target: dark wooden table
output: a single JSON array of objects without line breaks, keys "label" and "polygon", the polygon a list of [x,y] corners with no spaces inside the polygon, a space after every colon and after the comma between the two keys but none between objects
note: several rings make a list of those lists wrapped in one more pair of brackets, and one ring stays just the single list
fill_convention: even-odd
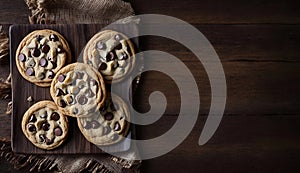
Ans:
[{"label": "dark wooden table", "polygon": [[[252,172],[299,172],[300,150],[300,19],[299,1],[294,0],[281,1],[277,0],[254,0],[250,1],[242,0],[208,0],[204,1],[194,0],[154,0],[150,1],[136,0],[131,1],[136,14],[153,13],[163,14],[177,17],[190,23],[201,31],[209,40],[215,48],[222,62],[227,79],[228,95],[225,113],[222,122],[212,139],[205,146],[198,146],[197,142],[201,131],[206,120],[210,106],[210,88],[208,78],[200,62],[196,61],[195,56],[185,48],[173,41],[158,37],[144,37],[140,40],[142,50],[155,49],[171,53],[184,61],[184,62],[198,78],[197,83],[200,88],[201,108],[197,122],[191,134],[176,149],[161,157],[144,161],[142,167],[142,172]],[[177,96],[178,90],[174,83],[166,76],[157,72],[148,72],[143,75],[142,85],[139,89],[135,98],[135,107],[140,111],[145,111],[149,109],[147,101],[149,95],[152,91],[159,90],[165,93],[168,99],[168,105],[165,115],[158,121],[150,126],[137,126],[137,135],[142,139],[152,138],[165,132],[172,127],[177,118],[180,100]],[[23,0],[1,0],[0,5],[0,24],[27,23],[28,10]],[[9,137],[10,129],[10,119],[4,114],[8,100],[1,100],[0,105],[0,135]],[[9,68],[7,63],[1,63],[1,77],[7,76]],[[7,163],[0,161],[0,173],[8,168]],[[192,61],[187,61],[185,57],[194,57]]]}]

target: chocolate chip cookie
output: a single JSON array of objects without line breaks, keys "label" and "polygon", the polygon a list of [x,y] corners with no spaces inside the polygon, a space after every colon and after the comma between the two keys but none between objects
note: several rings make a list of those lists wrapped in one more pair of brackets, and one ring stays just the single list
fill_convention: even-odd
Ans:
[{"label": "chocolate chip cookie", "polygon": [[131,41],[123,34],[115,31],[109,30],[104,31],[100,32],[93,36],[87,44],[84,50],[83,57],[84,63],[88,64],[92,66],[97,69],[102,74],[105,79],[107,83],[111,83],[112,79],[116,82],[120,81],[132,71],[134,67],[136,62],[135,57],[134,47]]},{"label": "chocolate chip cookie", "polygon": [[50,150],[55,148],[59,146],[66,140],[68,132],[68,120],[64,114],[58,109],[54,102],[50,101],[42,101],[35,104],[28,109],[25,113],[22,120],[22,128],[23,132],[28,139],[36,146],[43,149]]},{"label": "chocolate chip cookie", "polygon": [[118,96],[114,95],[115,101],[113,104],[111,97],[108,96],[103,107],[98,111],[94,113],[91,117],[85,118],[78,118],[77,121],[80,130],[87,140],[96,145],[102,146],[114,144],[122,140],[128,133],[130,125],[129,121],[130,117],[129,109],[124,101]]},{"label": "chocolate chip cookie", "polygon": [[63,68],[57,73],[52,82],[50,89],[50,93],[54,101],[58,106],[61,110],[61,111],[70,116],[77,117],[85,117],[90,116],[90,113],[93,112],[101,107],[105,101],[106,95],[105,83],[101,75],[98,71],[86,64],[82,63],[73,63]]},{"label": "chocolate chip cookie", "polygon": [[16,52],[16,64],[18,69],[20,73],[24,78],[30,82],[34,83],[39,86],[44,87],[50,86],[51,82],[55,75],[66,63],[71,61],[71,55],[69,46],[67,42],[62,35],[55,31],[47,29],[43,30],[37,30],[32,32],[25,37],[20,43]]}]

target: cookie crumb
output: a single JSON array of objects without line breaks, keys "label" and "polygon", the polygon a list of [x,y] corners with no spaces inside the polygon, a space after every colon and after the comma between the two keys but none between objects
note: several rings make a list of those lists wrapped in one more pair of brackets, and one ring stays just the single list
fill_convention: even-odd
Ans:
[{"label": "cookie crumb", "polygon": [[33,102],[34,100],[32,96],[29,96],[27,99],[28,102]]}]

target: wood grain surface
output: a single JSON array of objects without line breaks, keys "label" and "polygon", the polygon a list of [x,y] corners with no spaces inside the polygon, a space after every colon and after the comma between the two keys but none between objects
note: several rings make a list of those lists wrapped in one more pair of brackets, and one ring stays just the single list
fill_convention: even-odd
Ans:
[{"label": "wood grain surface", "polygon": [[[38,102],[44,100],[52,100],[50,94],[49,87],[43,88],[44,87],[39,87],[29,82],[22,77],[18,71],[15,60],[15,53],[19,44],[26,35],[35,30],[42,29],[51,29],[60,32],[68,42],[72,53],[72,62],[82,62],[82,58],[80,56],[86,44],[92,36],[101,30],[105,25],[53,25],[49,26],[45,25],[41,26],[37,25],[15,25],[10,28],[11,52],[12,91],[13,108],[12,119],[12,148],[14,152],[19,153],[52,154],[54,153],[59,154],[90,153],[103,153],[101,149],[86,140],[78,128],[76,119],[68,116],[69,122],[69,134],[67,139],[62,146],[48,151],[37,148],[28,140],[26,138],[21,129],[21,125],[23,114],[27,111],[29,107]],[[118,143],[118,144],[105,147],[105,151],[118,152],[125,151],[129,149],[130,144],[128,140]],[[117,95],[123,97],[126,89],[126,93],[130,92],[130,85],[129,81],[125,80],[117,84]],[[116,25],[111,28],[117,31],[124,33],[136,32],[136,27],[133,25]],[[31,96],[33,98],[33,102],[28,102],[27,98]],[[133,39],[136,46],[138,43],[137,39]]]},{"label": "wood grain surface", "polygon": [[[150,1],[138,0],[129,0],[137,14],[154,13],[169,15],[177,17],[190,23],[200,30],[209,40],[215,48],[223,64],[227,81],[228,93],[226,112],[221,124],[212,139],[203,146],[198,146],[197,142],[206,119],[210,103],[210,88],[206,74],[201,64],[197,62],[193,54],[176,42],[157,37],[146,37],[140,38],[140,46],[141,50],[156,49],[166,51],[179,57],[190,69],[197,78],[197,83],[200,88],[201,108],[197,122],[191,134],[176,149],[161,157],[144,161],[141,168],[141,172],[172,172],[176,173],[191,172],[242,172],[246,173],[261,172],[299,172],[300,150],[300,114],[299,105],[300,95],[299,91],[300,81],[299,59],[300,55],[300,20],[299,1],[293,0],[282,1],[276,0],[255,0],[251,1],[241,0],[207,0],[203,1],[195,0],[154,0]],[[168,105],[166,113],[160,120],[150,126],[137,126],[137,134],[140,139],[153,138],[169,130],[177,119],[178,109],[180,98],[176,97],[178,90],[170,78],[160,73],[150,72],[142,76],[141,86],[134,98],[134,106],[141,111],[149,110],[148,97],[151,91],[160,90],[164,92],[168,99]],[[23,23],[28,23],[27,16],[29,12],[23,0],[0,1],[0,24]],[[1,136],[9,136],[10,128],[7,124],[11,119],[5,115],[0,113],[0,121],[1,125],[0,132]],[[7,65],[2,64],[0,77],[5,77],[8,72]],[[0,102],[4,106],[10,100],[4,100]],[[6,109],[1,107],[1,113]],[[7,170],[12,169],[7,165]]]}]

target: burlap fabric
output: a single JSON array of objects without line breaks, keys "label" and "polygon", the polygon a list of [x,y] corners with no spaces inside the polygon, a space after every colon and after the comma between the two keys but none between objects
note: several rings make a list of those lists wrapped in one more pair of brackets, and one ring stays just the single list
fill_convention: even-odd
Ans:
[{"label": "burlap fabric", "polygon": [[[41,0],[25,0],[28,7],[31,11],[31,15],[29,17],[29,22],[32,24],[61,24],[84,23],[86,24],[95,23],[109,24],[119,19],[133,15],[134,13],[130,3],[124,2],[120,0]],[[64,172],[68,173],[87,172],[99,172],[103,173],[114,172],[138,172],[142,161],[133,161],[121,159],[108,154],[94,155],[32,155],[16,154],[11,151],[11,141],[6,138],[0,138],[0,156],[11,163],[13,167],[21,172]],[[0,25],[0,62],[4,61],[9,58],[8,43],[9,42],[8,35],[2,31],[2,27]],[[0,79],[0,98],[9,98],[11,95],[10,76],[6,79]],[[7,110],[7,114],[11,114],[11,104],[9,104]],[[138,153],[123,153],[133,157]]]}]

